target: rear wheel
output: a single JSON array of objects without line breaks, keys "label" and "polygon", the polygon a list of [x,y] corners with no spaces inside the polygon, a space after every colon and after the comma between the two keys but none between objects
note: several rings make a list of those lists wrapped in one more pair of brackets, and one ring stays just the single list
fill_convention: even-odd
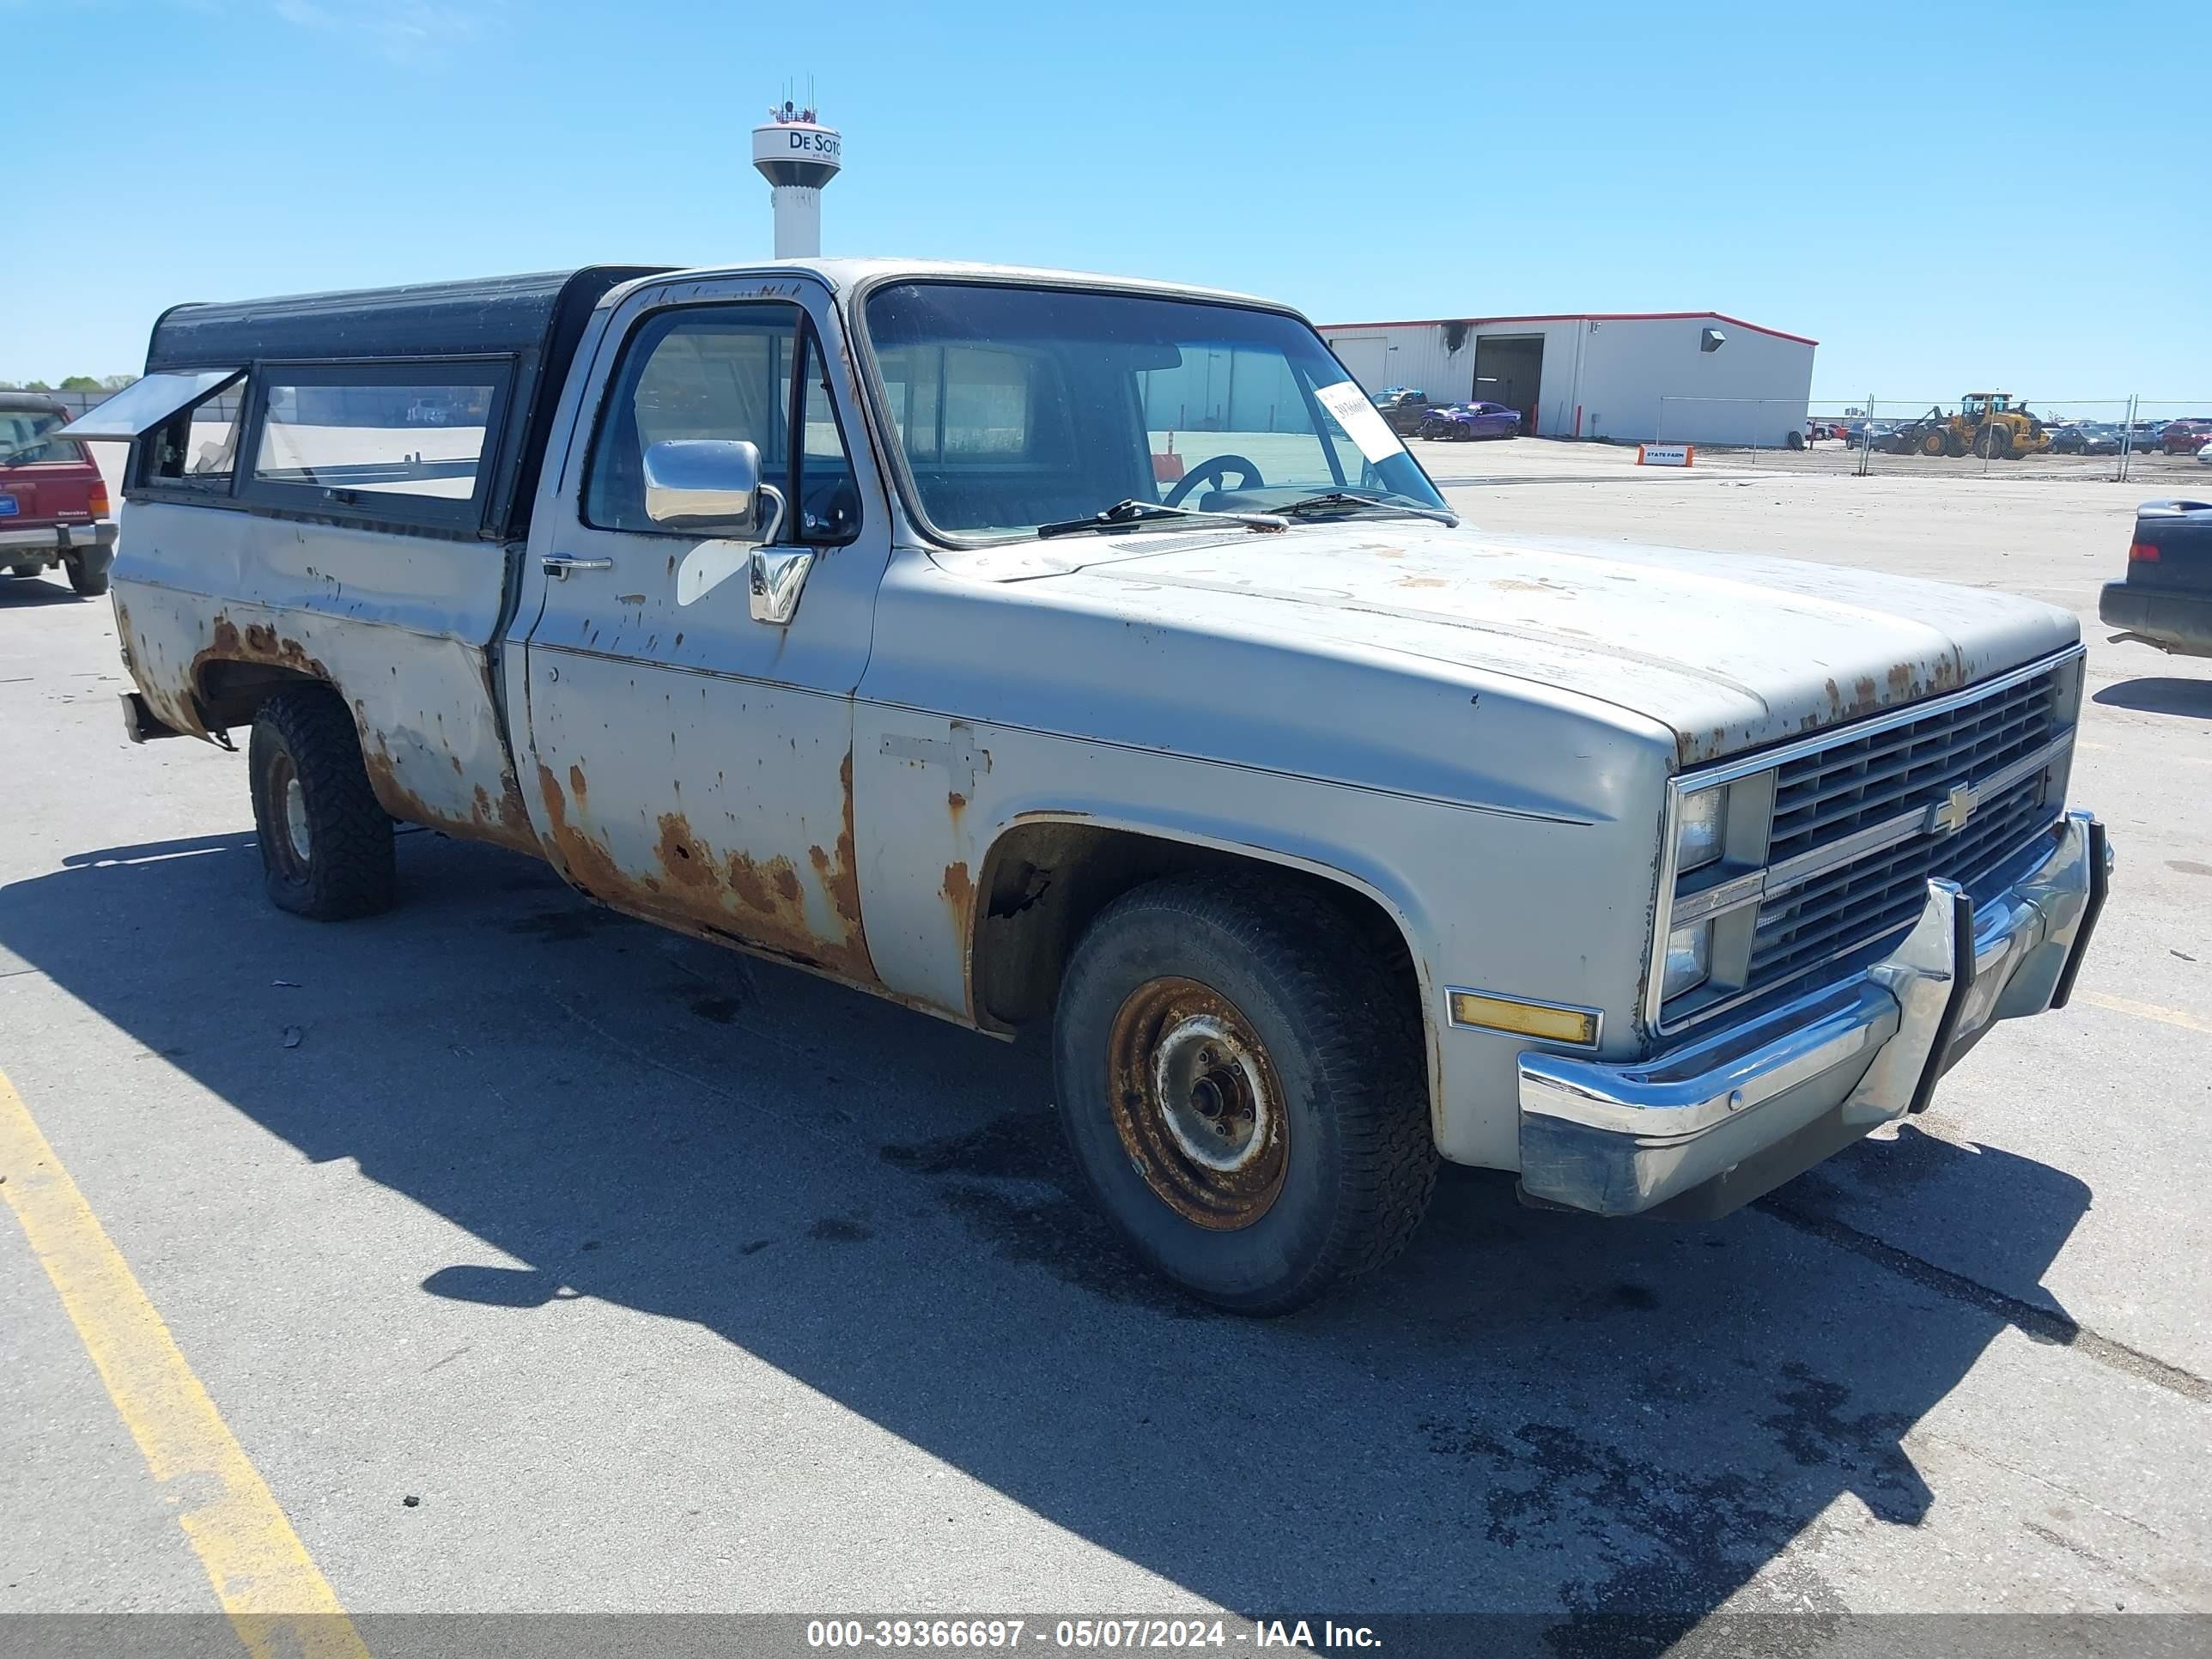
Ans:
[{"label": "rear wheel", "polygon": [[1338,908],[1315,896],[1245,879],[1168,878],[1127,893],[1096,918],[1076,948],[1061,984],[1054,1039],[1059,1103],[1068,1141],[1103,1208],[1147,1264],[1194,1296],[1234,1312],[1273,1315],[1302,1305],[1343,1279],[1381,1267],[1400,1251],[1426,1210],[1437,1162],[1429,1124],[1419,1011],[1402,984]]},{"label": "rear wheel", "polygon": [[248,753],[249,781],[267,891],[278,908],[316,920],[340,920],[374,915],[391,907],[394,884],[392,824],[370,788],[352,719],[333,692],[320,688],[278,692],[256,713]]},{"label": "rear wheel", "polygon": [[1946,433],[1940,428],[1931,429],[1922,436],[1918,442],[1919,453],[1932,458],[1942,457],[1947,452],[1948,445]]},{"label": "rear wheel", "polygon": [[81,557],[70,557],[64,560],[64,568],[70,587],[81,597],[96,597],[106,593],[109,587],[109,570],[104,563],[95,569],[90,568]]}]

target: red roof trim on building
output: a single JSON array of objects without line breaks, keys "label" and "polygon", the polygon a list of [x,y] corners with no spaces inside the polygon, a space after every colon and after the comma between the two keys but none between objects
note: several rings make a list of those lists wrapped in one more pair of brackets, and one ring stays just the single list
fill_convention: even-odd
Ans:
[{"label": "red roof trim on building", "polygon": [[1322,331],[1437,326],[1456,322],[1479,327],[1506,323],[1554,323],[1583,321],[1674,320],[1708,319],[1808,346],[1817,346],[1819,341],[1712,311],[1601,313],[1589,313],[1419,319],[1401,319],[1377,322],[1352,322],[1317,325]]}]

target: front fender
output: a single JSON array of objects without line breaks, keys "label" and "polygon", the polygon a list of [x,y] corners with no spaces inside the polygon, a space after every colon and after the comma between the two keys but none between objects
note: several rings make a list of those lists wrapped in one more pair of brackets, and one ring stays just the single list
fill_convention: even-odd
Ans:
[{"label": "front fender", "polygon": [[877,968],[890,989],[981,1027],[997,1024],[978,1000],[978,943],[992,923],[1035,900],[1004,869],[1006,847],[1043,827],[1129,836],[1282,867],[1337,884],[1377,906],[1403,937],[1419,987],[1437,1144],[1450,1158],[1510,1168],[1517,1158],[1512,1053],[1487,1035],[1450,1026],[1442,1000],[1446,985],[1610,1010],[1607,1047],[1636,1041],[1632,1018],[1648,935],[1656,818],[1583,820],[1475,807],[1408,793],[865,703],[855,710],[856,813],[864,850],[861,902]]}]

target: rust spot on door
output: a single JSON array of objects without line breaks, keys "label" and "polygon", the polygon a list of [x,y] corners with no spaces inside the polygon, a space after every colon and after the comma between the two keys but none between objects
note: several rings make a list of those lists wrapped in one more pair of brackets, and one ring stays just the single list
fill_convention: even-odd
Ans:
[{"label": "rust spot on door", "polygon": [[[855,850],[852,756],[849,748],[840,769],[842,819],[834,860],[825,866],[818,848],[809,849],[833,907],[844,923],[864,962],[867,960],[861,917]],[[873,977],[872,963],[868,974]]]},{"label": "rust spot on door", "polygon": [[653,896],[645,889],[624,878],[605,845],[568,819],[568,802],[552,770],[541,763],[538,766],[538,781],[550,825],[545,836],[545,854],[582,890],[611,904]]},{"label": "rust spot on door", "polygon": [[667,813],[659,817],[659,837],[654,852],[657,865],[679,890],[696,891],[714,886],[718,881],[709,849],[692,832],[687,819],[682,813]]},{"label": "rust spot on door", "polygon": [[812,845],[807,854],[820,890],[817,897],[791,857],[714,846],[681,811],[658,816],[649,872],[623,872],[605,841],[588,829],[582,774],[570,768],[571,793],[564,794],[555,775],[541,763],[538,770],[550,824],[546,852],[584,891],[618,908],[726,942],[738,943],[865,984],[877,982],[860,922],[854,846],[849,752],[841,770],[843,799],[842,830],[833,851]]}]

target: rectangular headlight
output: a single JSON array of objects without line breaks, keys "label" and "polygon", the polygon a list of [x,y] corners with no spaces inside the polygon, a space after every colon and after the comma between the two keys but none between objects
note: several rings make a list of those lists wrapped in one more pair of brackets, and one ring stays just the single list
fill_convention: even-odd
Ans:
[{"label": "rectangular headlight", "polygon": [[1716,861],[1722,856],[1726,826],[1727,787],[1718,786],[1683,795],[1680,799],[1676,828],[1676,874],[1680,876]]},{"label": "rectangular headlight", "polygon": [[1668,935],[1662,970],[1662,1000],[1668,1000],[1704,982],[1710,975],[1712,923],[1708,919],[1675,929]]}]

